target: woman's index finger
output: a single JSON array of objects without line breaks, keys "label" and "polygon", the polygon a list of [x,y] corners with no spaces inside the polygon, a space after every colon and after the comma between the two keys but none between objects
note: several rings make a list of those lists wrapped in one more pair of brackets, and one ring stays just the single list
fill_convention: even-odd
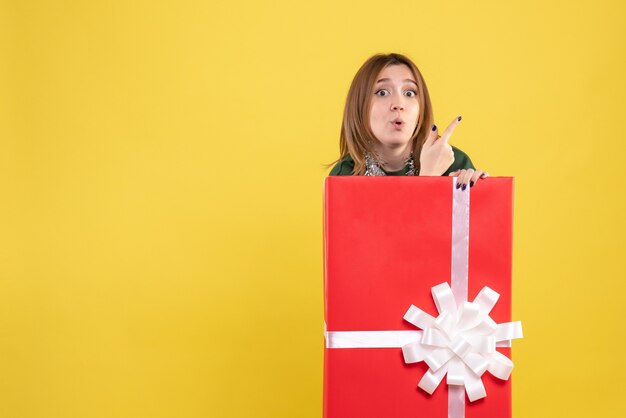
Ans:
[{"label": "woman's index finger", "polygon": [[456,127],[459,123],[462,117],[458,116],[451,122],[444,132],[441,137],[446,144]]}]

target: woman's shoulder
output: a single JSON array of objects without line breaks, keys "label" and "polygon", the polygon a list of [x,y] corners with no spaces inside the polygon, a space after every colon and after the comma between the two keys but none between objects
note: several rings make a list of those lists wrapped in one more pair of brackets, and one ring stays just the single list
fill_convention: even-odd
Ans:
[{"label": "woman's shoulder", "polygon": [[346,156],[336,163],[334,167],[330,170],[329,176],[352,175],[354,167],[354,162],[350,155],[346,155]]}]

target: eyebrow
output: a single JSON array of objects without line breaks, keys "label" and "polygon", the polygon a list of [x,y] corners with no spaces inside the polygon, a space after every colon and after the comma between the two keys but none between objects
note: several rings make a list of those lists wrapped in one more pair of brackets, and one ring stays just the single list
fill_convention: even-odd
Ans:
[{"label": "eyebrow", "polygon": [[[375,83],[387,82],[392,80],[388,78],[382,78],[384,79],[380,79]],[[417,83],[414,80],[410,79],[405,79],[404,82],[410,82],[416,85],[417,87]]]}]

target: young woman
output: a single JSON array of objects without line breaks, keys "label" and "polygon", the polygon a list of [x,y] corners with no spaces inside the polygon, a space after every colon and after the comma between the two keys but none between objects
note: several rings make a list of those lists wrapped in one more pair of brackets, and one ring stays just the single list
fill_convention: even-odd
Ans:
[{"label": "young woman", "polygon": [[358,71],[350,87],[345,105],[340,138],[340,156],[329,175],[364,175],[368,176],[403,175],[438,176],[442,175],[459,176],[458,186],[465,190],[468,185],[472,187],[478,179],[486,177],[487,173],[474,167],[470,159],[464,152],[448,144],[450,137],[461,120],[460,116],[454,119],[440,137],[437,126],[433,124],[433,113],[427,87],[417,66],[406,55],[393,54],[377,54],[368,59]]}]

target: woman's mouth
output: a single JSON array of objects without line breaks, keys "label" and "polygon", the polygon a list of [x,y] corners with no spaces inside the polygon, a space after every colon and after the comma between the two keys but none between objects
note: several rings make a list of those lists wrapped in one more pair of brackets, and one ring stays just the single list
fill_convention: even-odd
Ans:
[{"label": "woman's mouth", "polygon": [[405,122],[398,118],[390,122],[394,128],[394,129],[399,130],[403,129]]}]

